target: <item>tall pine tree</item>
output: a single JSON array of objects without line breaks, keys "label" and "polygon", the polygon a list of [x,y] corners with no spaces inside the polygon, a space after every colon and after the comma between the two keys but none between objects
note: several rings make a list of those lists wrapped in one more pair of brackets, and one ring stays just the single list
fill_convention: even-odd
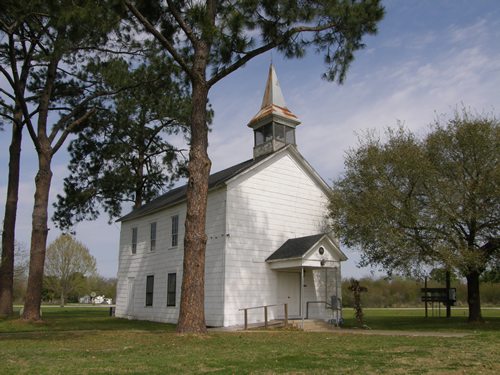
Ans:
[{"label": "tall pine tree", "polygon": [[152,46],[146,44],[147,51],[145,59],[140,65],[127,63],[124,59],[113,63],[112,75],[107,75],[105,81],[109,91],[114,91],[122,87],[131,87],[106,100],[104,109],[88,120],[88,125],[69,146],[71,158],[69,169],[72,174],[64,180],[64,196],[59,195],[54,220],[60,228],[70,228],[79,221],[97,218],[101,210],[107,211],[110,220],[121,216],[123,204],[130,203],[136,208],[149,201],[170,187],[177,179],[185,174],[186,158],[182,150],[177,149],[169,138],[188,136],[188,125],[190,109],[189,87],[179,78],[179,73],[166,56]]},{"label": "tall pine tree", "polygon": [[287,58],[302,57],[309,46],[324,54],[327,67],[325,78],[342,82],[357,50],[363,48],[362,38],[366,34],[375,34],[379,20],[383,17],[384,11],[378,0],[317,0],[313,1],[263,0],[219,1],[215,0],[195,1],[141,1],[123,0],[124,4],[136,20],[159,42],[185,74],[191,85],[192,102],[187,194],[187,213],[185,225],[183,274],[178,332],[205,332],[204,299],[204,281],[206,237],[205,228],[208,184],[211,162],[207,153],[208,140],[207,105],[209,91],[215,84],[241,67],[255,57],[273,49],[277,50]]},{"label": "tall pine tree", "polygon": [[[36,0],[28,2],[6,2],[4,9],[3,19],[12,20],[8,43],[2,46],[2,55],[10,56],[9,60],[2,59],[2,73],[13,78],[9,83],[13,91],[3,93],[15,102],[14,109],[19,111],[20,123],[26,127],[37,153],[38,171],[35,180],[35,191],[32,226],[28,283],[23,318],[35,320],[40,319],[41,294],[47,235],[47,208],[52,175],[51,164],[54,154],[62,147],[70,133],[78,131],[97,110],[96,100],[108,94],[102,87],[99,77],[84,72],[88,58],[100,58],[95,54],[89,54],[88,50],[102,45],[107,41],[108,32],[119,25],[120,19],[115,13],[103,8],[104,2],[86,1],[47,0],[41,1]],[[27,65],[23,82],[17,70],[24,61]],[[24,90],[20,90],[17,80],[25,83]],[[10,270],[11,259],[8,259],[7,265]]]}]

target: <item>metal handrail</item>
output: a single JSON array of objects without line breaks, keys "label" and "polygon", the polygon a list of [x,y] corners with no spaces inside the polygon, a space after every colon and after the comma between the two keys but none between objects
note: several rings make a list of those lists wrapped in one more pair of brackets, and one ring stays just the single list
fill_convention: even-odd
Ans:
[{"label": "metal handrail", "polygon": [[246,308],[239,309],[239,311],[244,311],[244,329],[247,330],[248,328],[248,310],[263,308],[264,310],[264,322],[265,324],[264,326],[267,330],[268,326],[268,307],[280,306],[283,305],[284,307],[284,317],[285,315],[284,324],[286,328],[288,325],[288,305],[289,304],[286,303],[282,304],[274,304],[259,306],[250,307]]}]

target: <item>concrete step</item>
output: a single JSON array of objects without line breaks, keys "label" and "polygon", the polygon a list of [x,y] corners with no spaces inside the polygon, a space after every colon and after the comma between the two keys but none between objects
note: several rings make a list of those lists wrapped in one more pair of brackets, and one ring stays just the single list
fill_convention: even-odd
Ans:
[{"label": "concrete step", "polygon": [[295,320],[291,321],[291,325],[292,323],[295,328],[302,329],[305,331],[325,331],[336,330],[339,328],[322,320],[308,319],[303,321],[303,327],[302,324],[302,320]]}]

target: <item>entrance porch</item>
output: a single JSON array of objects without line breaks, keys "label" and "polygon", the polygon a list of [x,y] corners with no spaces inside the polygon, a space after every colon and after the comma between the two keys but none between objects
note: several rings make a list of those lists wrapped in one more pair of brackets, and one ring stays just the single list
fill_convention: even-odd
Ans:
[{"label": "entrance porch", "polygon": [[270,256],[266,260],[272,270],[277,272],[278,303],[288,303],[288,319],[318,319],[326,321],[332,321],[337,325],[342,317],[341,306],[341,281],[340,262],[348,259],[340,250],[335,241],[327,233],[287,240],[283,245]]}]

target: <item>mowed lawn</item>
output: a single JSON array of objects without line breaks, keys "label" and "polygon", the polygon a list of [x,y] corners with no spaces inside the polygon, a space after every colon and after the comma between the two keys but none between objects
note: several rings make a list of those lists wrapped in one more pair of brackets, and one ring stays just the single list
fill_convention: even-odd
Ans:
[{"label": "mowed lawn", "polygon": [[[134,321],[108,317],[108,309],[88,308],[44,308],[43,323],[24,323],[14,319],[0,321],[0,374],[157,374],[180,373],[261,373],[412,374],[500,374],[500,310],[483,309],[486,324],[470,325],[465,322],[464,310],[454,310],[455,317],[449,321],[444,318],[422,318],[423,310],[365,309],[366,324],[373,329],[419,331],[423,336],[399,336],[365,335],[340,331],[332,333],[304,332],[293,330],[256,331],[244,332],[212,332],[205,336],[177,335],[173,325]],[[465,337],[426,337],[425,332],[466,333]],[[346,327],[354,326],[351,309],[345,309]]]}]

